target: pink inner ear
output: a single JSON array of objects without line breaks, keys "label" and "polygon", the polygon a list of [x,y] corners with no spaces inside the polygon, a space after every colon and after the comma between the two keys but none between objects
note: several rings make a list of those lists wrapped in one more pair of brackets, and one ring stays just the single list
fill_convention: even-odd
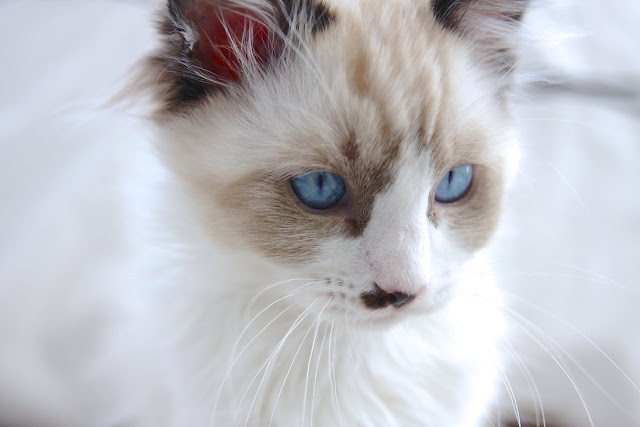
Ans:
[{"label": "pink inner ear", "polygon": [[[265,65],[269,58],[269,30],[266,24],[260,21],[255,12],[243,9],[233,9],[223,8],[201,0],[191,1],[185,17],[196,26],[200,40],[195,48],[194,59],[198,60],[201,66],[223,82],[234,82],[239,81],[242,73],[242,62],[238,52],[233,49],[234,44],[241,47],[241,54],[251,56],[260,64]],[[249,42],[252,50],[247,49]]]}]

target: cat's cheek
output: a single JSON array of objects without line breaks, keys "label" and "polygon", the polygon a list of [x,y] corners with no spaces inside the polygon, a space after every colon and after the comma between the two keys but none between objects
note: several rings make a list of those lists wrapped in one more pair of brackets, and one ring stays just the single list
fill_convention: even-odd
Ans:
[{"label": "cat's cheek", "polygon": [[440,236],[440,240],[447,241],[452,257],[456,254],[467,255],[467,259],[475,252],[484,247],[492,237],[499,223],[506,183],[505,173],[496,171],[496,169],[477,164],[474,168],[474,181],[471,188],[464,198],[457,202],[450,204],[436,203],[433,209],[432,216],[436,218],[435,224]]}]

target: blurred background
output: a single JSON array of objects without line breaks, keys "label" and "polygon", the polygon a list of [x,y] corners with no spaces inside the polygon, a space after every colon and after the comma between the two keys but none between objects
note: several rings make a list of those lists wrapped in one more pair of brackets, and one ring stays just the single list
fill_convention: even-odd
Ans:
[{"label": "blurred background", "polygon": [[[554,1],[537,2],[525,22],[525,33],[532,42],[523,48],[523,84],[514,113],[520,129],[523,150],[520,173],[511,192],[502,229],[492,245],[496,270],[505,293],[507,315],[511,331],[504,350],[512,365],[505,373],[504,404],[496,417],[513,418],[515,412],[542,425],[542,413],[573,426],[640,426],[640,287],[637,272],[640,261],[640,3],[633,0]],[[52,301],[65,299],[65,295],[49,295],[37,283],[85,280],[113,282],[117,264],[128,256],[128,246],[117,237],[127,233],[122,218],[128,215],[119,201],[126,193],[131,175],[132,150],[144,149],[149,137],[146,125],[136,118],[105,106],[110,96],[125,83],[132,65],[154,46],[152,1],[106,0],[0,0],[0,14],[0,230],[0,363],[36,316],[52,315]],[[9,307],[19,293],[25,307]],[[0,369],[2,382],[12,373],[5,367]],[[2,316],[17,319],[9,330]]]}]

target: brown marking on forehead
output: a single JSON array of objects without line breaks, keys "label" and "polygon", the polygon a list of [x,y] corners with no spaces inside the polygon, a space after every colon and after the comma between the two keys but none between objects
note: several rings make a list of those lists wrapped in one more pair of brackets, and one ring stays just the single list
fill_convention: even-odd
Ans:
[{"label": "brown marking on forehead", "polygon": [[[439,43],[438,31],[428,31],[430,21],[416,10],[411,8],[389,6],[381,15],[371,16],[372,21],[369,25],[376,28],[375,34],[363,33],[357,25],[347,26],[349,50],[356,53],[348,56],[351,62],[347,65],[347,80],[354,99],[374,110],[381,147],[381,154],[390,159],[389,166],[396,160],[403,144],[418,144],[419,150],[431,141],[438,120],[442,119],[439,106],[443,101],[443,91],[440,86],[443,79],[443,66],[434,47]],[[394,21],[418,28],[410,41],[398,33],[395,26],[389,24]],[[431,58],[425,61],[425,53]]]},{"label": "brown marking on forehead", "polygon": [[389,80],[383,76],[376,75],[372,54],[369,50],[369,43],[359,31],[355,30],[350,32],[355,54],[346,69],[352,100],[355,104],[354,112],[367,115],[372,119],[353,131],[342,148],[342,153],[347,161],[345,167],[350,190],[354,197],[356,214],[351,235],[356,237],[361,235],[371,217],[375,196],[385,190],[393,178],[403,143],[407,140],[408,132],[404,125],[404,119],[397,117],[404,112],[396,111],[390,103],[388,94]]},{"label": "brown marking on forehead", "polygon": [[356,135],[352,132],[342,145],[341,148],[342,155],[351,163],[355,163],[359,157],[359,150],[358,146],[356,142]]},{"label": "brown marking on forehead", "polygon": [[427,141],[431,140],[431,136],[429,131],[428,114],[424,104],[420,110],[417,122],[416,140],[418,143],[418,150],[422,151]]},{"label": "brown marking on forehead", "polygon": [[395,166],[399,152],[400,143],[396,141],[386,143],[378,140],[387,137],[376,128],[374,132],[375,136],[371,140],[357,137],[353,132],[341,147],[341,158],[336,170],[346,181],[349,193],[351,208],[346,222],[348,226],[345,230],[347,235],[354,238],[361,236],[371,217],[375,197],[388,187],[394,174]]},{"label": "brown marking on forehead", "polygon": [[417,141],[418,150],[422,152],[426,151],[432,163],[445,168],[458,165],[450,165],[450,161],[455,161],[455,140],[451,137],[452,131],[457,130],[456,119],[458,112],[450,110],[450,100],[457,98],[456,88],[452,87],[453,81],[446,74],[446,70],[449,66],[447,54],[439,55],[438,62],[432,69],[432,80],[424,85],[430,84],[430,97],[421,101],[417,120],[418,124]]},{"label": "brown marking on forehead", "polygon": [[370,59],[366,51],[360,50],[354,55],[351,71],[350,82],[356,94],[361,97],[368,97],[370,92]]}]

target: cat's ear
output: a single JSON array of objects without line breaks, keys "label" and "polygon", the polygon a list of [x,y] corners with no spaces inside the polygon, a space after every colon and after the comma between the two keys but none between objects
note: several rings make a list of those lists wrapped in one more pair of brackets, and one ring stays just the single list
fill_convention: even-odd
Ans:
[{"label": "cat's ear", "polygon": [[[160,27],[163,37],[163,46],[159,53],[150,58],[151,74],[155,80],[155,92],[161,95],[165,110],[178,109],[190,105],[211,93],[242,83],[247,76],[266,72],[282,55],[289,45],[326,26],[332,19],[330,12],[314,0],[169,0]],[[297,37],[289,37],[293,32]]]},{"label": "cat's ear", "polygon": [[511,69],[514,64],[512,49],[515,44],[517,30],[530,2],[529,0],[433,0],[432,9],[437,21],[448,30],[456,32],[474,43],[474,46],[480,55],[480,59],[493,67],[497,72],[502,73]]}]

